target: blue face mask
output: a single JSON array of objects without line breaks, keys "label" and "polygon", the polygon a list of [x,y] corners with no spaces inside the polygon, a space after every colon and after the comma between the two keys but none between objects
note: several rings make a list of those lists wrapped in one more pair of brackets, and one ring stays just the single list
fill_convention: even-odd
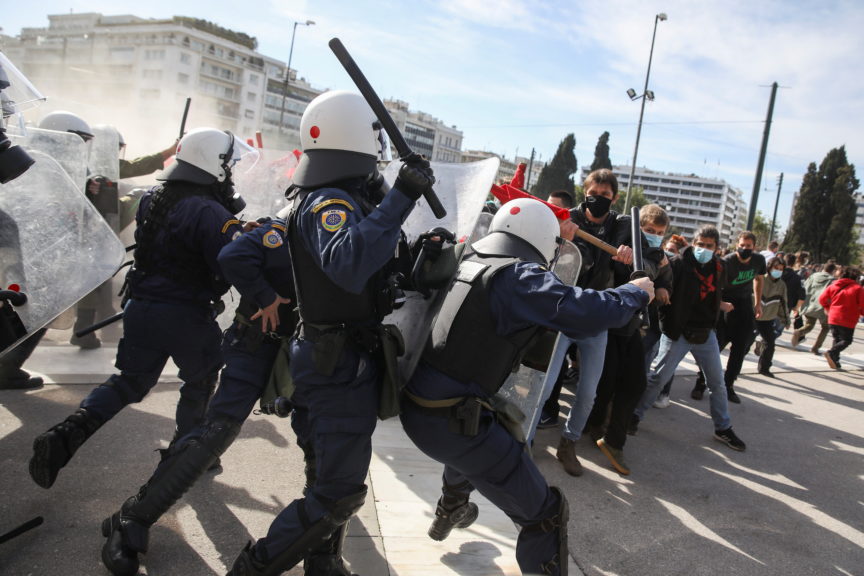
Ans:
[{"label": "blue face mask", "polygon": [[772,269],[770,272],[771,277],[775,279],[780,279],[782,275],[782,270]]},{"label": "blue face mask", "polygon": [[663,237],[662,235],[648,234],[650,233],[643,232],[649,246],[650,247],[655,248],[660,247],[662,243]]},{"label": "blue face mask", "polygon": [[710,261],[714,257],[714,252],[701,247],[695,246],[693,249],[693,254],[695,258],[700,264],[704,264]]}]

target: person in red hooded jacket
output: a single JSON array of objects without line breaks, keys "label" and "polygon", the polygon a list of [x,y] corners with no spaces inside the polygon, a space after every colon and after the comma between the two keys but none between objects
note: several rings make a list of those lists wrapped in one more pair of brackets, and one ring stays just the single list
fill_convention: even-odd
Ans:
[{"label": "person in red hooded jacket", "polygon": [[855,267],[847,266],[838,280],[826,287],[819,298],[819,302],[828,314],[828,323],[833,339],[833,346],[823,354],[832,370],[841,368],[839,360],[840,352],[846,348],[852,343],[854,331],[860,316],[864,315],[864,288],[857,282],[861,275],[861,270]]}]

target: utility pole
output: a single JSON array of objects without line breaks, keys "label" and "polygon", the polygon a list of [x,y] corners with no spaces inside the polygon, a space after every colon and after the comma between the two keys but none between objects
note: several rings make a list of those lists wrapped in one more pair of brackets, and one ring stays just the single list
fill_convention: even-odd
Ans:
[{"label": "utility pole", "polygon": [[775,228],[779,201],[781,189],[782,187],[784,174],[782,172],[778,178],[777,194],[776,196],[773,215],[770,230],[769,228],[768,245],[772,241],[773,233]]},{"label": "utility pole", "polygon": [[760,152],[755,178],[746,228],[748,230],[752,230],[755,217],[758,200],[759,192],[766,154],[776,95],[779,83],[775,82],[770,86],[772,88]]}]

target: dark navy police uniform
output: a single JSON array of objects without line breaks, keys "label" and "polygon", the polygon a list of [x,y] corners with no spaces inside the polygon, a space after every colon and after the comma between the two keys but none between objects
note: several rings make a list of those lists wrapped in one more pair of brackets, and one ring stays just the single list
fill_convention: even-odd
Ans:
[{"label": "dark navy police uniform", "polygon": [[[524,573],[560,574],[562,562],[557,522],[564,504],[559,490],[550,488],[522,445],[498,422],[489,402],[542,326],[574,338],[585,337],[624,323],[648,301],[648,294],[631,284],[601,292],[565,285],[532,257],[500,257],[471,254],[459,270],[462,279],[465,265],[488,266],[473,283],[449,330],[441,330],[447,341],[436,340],[436,325],[419,366],[407,387],[409,401],[403,402],[402,425],[413,442],[428,456],[444,464],[445,498],[449,487],[458,487],[465,500],[474,487],[521,527],[515,555]],[[451,410],[481,400],[479,421],[473,429],[461,429]],[[450,298],[457,298],[459,281],[451,288],[436,322],[444,317]],[[450,399],[463,400],[451,409],[429,407]],[[478,366],[477,357],[488,359]]]}]

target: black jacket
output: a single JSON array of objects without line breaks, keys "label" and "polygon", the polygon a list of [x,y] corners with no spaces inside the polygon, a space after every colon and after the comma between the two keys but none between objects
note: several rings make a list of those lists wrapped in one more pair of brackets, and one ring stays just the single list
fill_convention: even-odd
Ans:
[{"label": "black jacket", "polygon": [[703,290],[703,282],[696,274],[703,267],[694,259],[692,247],[688,246],[678,257],[674,257],[670,260],[673,276],[673,287],[671,303],[660,309],[661,331],[674,340],[678,339],[686,328],[713,328],[718,318],[722,299],[722,287],[725,283],[725,267],[722,261],[715,256],[713,260],[713,267],[707,267],[706,274],[714,276],[710,279],[713,289],[706,295],[713,320],[709,326],[692,326],[691,318],[696,307],[702,304],[701,294]]}]

